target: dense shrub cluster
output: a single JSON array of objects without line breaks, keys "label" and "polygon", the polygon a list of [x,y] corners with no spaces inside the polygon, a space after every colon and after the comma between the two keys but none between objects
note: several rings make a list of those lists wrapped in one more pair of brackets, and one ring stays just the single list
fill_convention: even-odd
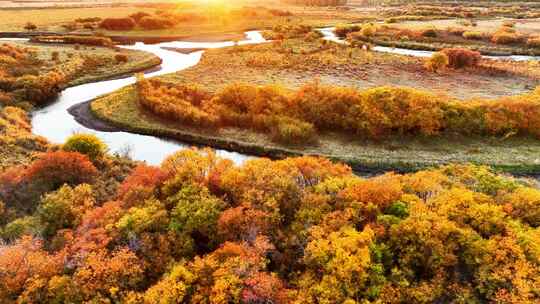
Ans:
[{"label": "dense shrub cluster", "polygon": [[[140,104],[158,115],[192,126],[209,126],[213,128],[231,126],[262,132],[273,136],[275,140],[282,142],[311,142],[316,134],[315,130],[326,131],[334,130],[366,137],[379,139],[399,134],[413,134],[430,136],[448,132],[466,135],[504,135],[510,132],[540,137],[540,121],[535,118],[540,114],[540,91],[535,91],[524,95],[491,100],[460,101],[409,88],[391,87],[380,87],[362,91],[352,88],[325,86],[315,82],[306,85],[296,92],[290,92],[275,86],[255,86],[244,84],[234,84],[226,87],[212,95],[185,85],[174,87],[165,85],[157,80],[140,80],[138,84]],[[443,64],[447,58],[452,66],[463,66],[463,62],[467,63],[470,58],[452,57],[454,53],[450,52],[448,57],[440,56]]]},{"label": "dense shrub cluster", "polygon": [[481,55],[479,52],[466,49],[458,48],[449,48],[441,50],[441,53],[445,54],[448,58],[448,65],[453,68],[457,69],[467,67],[474,67],[479,63],[481,59]]},{"label": "dense shrub cluster", "polygon": [[[32,200],[36,207],[11,222],[0,225],[0,235],[6,242],[0,246],[0,301],[8,303],[99,303],[113,301],[120,303],[390,303],[436,303],[443,302],[488,303],[536,303],[540,298],[535,291],[540,278],[540,256],[536,247],[540,240],[537,230],[540,224],[540,191],[512,178],[495,175],[485,167],[454,165],[407,175],[387,174],[370,178],[357,177],[346,167],[321,158],[306,157],[281,160],[253,159],[238,167],[208,150],[183,150],[172,155],[158,167],[140,165],[122,183],[117,194],[99,204],[94,189],[87,184],[59,186]],[[10,198],[2,198],[8,211],[16,206]]]},{"label": "dense shrub cluster", "polygon": [[428,70],[433,72],[437,72],[445,68],[449,65],[449,56],[442,52],[435,52],[430,58],[426,60],[425,65],[425,66]]},{"label": "dense shrub cluster", "polygon": [[156,114],[163,117],[176,120],[182,123],[190,125],[211,127],[217,125],[217,118],[204,109],[205,103],[210,97],[207,93],[195,85],[167,86],[156,80],[148,80],[143,78],[144,76],[140,75],[137,83],[137,87],[139,94],[139,101],[141,105]]},{"label": "dense shrub cluster", "polygon": [[57,95],[60,90],[62,85],[66,83],[66,74],[57,70],[39,71],[39,68],[43,66],[44,62],[38,58],[34,52],[28,49],[24,49],[8,45],[4,45],[0,47],[0,91],[3,97],[1,103],[5,105],[23,101],[41,105]]},{"label": "dense shrub cluster", "polygon": [[492,35],[491,40],[493,43],[506,45],[517,44],[523,44],[526,40],[525,36],[522,35],[513,31],[504,30],[500,30],[498,31]]},{"label": "dense shrub cluster", "polygon": [[74,185],[92,181],[98,173],[95,167],[86,156],[75,152],[70,152],[59,151],[44,153],[36,160],[27,167],[14,167],[0,174],[0,198],[7,206],[23,212],[35,209],[34,201],[42,195],[59,187],[65,184]]}]

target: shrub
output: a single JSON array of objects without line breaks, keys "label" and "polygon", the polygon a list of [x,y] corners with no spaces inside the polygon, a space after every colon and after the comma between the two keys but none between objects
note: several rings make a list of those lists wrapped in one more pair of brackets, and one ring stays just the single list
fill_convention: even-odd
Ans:
[{"label": "shrub", "polygon": [[138,22],[141,27],[146,30],[149,30],[164,29],[173,27],[175,22],[170,19],[161,17],[157,17],[145,16]]},{"label": "shrub", "polygon": [[437,72],[442,69],[446,68],[449,64],[449,60],[448,56],[444,53],[440,52],[435,52],[430,58],[426,60],[425,65],[425,66],[428,70],[433,72]]},{"label": "shrub", "polygon": [[506,45],[513,44],[518,44],[523,42],[525,38],[521,34],[504,31],[498,31],[493,35],[491,39],[493,43]]},{"label": "shrub", "polygon": [[43,154],[35,161],[31,165],[24,173],[23,179],[27,181],[46,183],[51,185],[55,188],[65,183],[72,185],[91,182],[98,172],[87,156],[77,152],[57,151],[55,152],[48,152]]},{"label": "shrub", "polygon": [[29,31],[33,31],[37,29],[37,27],[34,23],[28,22],[27,22],[24,27],[25,30]]},{"label": "shrub", "polygon": [[115,57],[116,62],[119,63],[127,63],[129,59],[129,57],[125,54],[116,54]]},{"label": "shrub", "polygon": [[363,24],[361,31],[360,31],[362,35],[366,37],[370,37],[374,36],[377,30],[377,27],[373,24],[365,24],[364,26]]},{"label": "shrub", "polygon": [[361,30],[361,26],[359,25],[338,25],[337,27],[336,25],[335,33],[337,36],[342,38],[346,37],[349,33],[356,32]]},{"label": "shrub", "polygon": [[287,144],[300,144],[313,143],[316,139],[316,131],[313,124],[292,118],[286,117],[279,117],[274,120],[276,120],[275,125],[272,129],[272,137],[275,141]]},{"label": "shrub", "polygon": [[209,94],[194,85],[181,85],[173,87],[163,87],[160,82],[155,80],[149,80],[139,77],[137,84],[139,95],[139,101],[142,106],[154,113],[160,116],[170,119],[177,120],[178,122],[194,126],[216,127],[219,121],[216,116],[210,113],[205,112],[201,107],[204,101],[209,99]]},{"label": "shrub", "polygon": [[107,147],[99,138],[94,135],[90,134],[75,134],[68,138],[62,148],[66,151],[73,152],[78,152],[85,155],[89,157],[90,160],[95,161],[103,157],[106,153]]},{"label": "shrub", "polygon": [[437,31],[435,29],[431,28],[429,29],[425,29],[420,32],[421,36],[426,37],[434,38],[438,36]]},{"label": "shrub", "polygon": [[[136,196],[142,192],[152,193],[157,186],[162,184],[167,177],[166,173],[158,167],[153,167],[142,164],[135,168],[132,172],[122,183],[118,189],[118,197],[122,199],[127,200],[127,196]],[[134,193],[138,191],[140,193]]]},{"label": "shrub", "polygon": [[462,33],[463,38],[470,40],[482,40],[485,36],[485,34],[481,32],[477,31],[466,31]]},{"label": "shrub", "polygon": [[458,69],[459,68],[470,67],[474,67],[480,62],[481,58],[481,54],[478,52],[466,49],[458,48],[447,48],[440,51],[447,56],[449,61],[448,66]]},{"label": "shrub", "polygon": [[107,18],[102,21],[99,25],[99,27],[107,30],[116,31],[126,31],[131,30],[135,27],[136,23],[135,22],[132,18],[128,17],[123,17],[125,18]]}]

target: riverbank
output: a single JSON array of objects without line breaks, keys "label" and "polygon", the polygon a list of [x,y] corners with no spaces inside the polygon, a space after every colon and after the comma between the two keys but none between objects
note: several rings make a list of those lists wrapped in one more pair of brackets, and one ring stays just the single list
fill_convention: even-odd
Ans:
[{"label": "riverbank", "polygon": [[[390,171],[409,172],[450,163],[470,163],[487,165],[504,172],[521,175],[540,175],[540,141],[530,138],[470,138],[466,139],[459,137],[409,138],[394,138],[379,142],[358,139],[353,136],[333,133],[321,134],[318,145],[309,145],[297,147],[280,145],[272,142],[263,135],[228,127],[216,134],[185,126],[159,118],[143,110],[138,106],[137,95],[133,87],[126,87],[109,95],[99,98],[92,102],[89,112],[79,113],[77,118],[89,121],[99,119],[124,131],[141,134],[173,139],[195,145],[206,146],[253,155],[279,159],[291,156],[310,155],[319,156],[346,163],[359,172],[379,172]],[[87,117],[89,113],[96,117]]]}]

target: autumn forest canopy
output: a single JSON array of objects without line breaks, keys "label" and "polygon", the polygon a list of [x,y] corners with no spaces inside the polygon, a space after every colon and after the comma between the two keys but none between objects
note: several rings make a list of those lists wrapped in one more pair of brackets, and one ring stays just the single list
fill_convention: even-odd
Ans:
[{"label": "autumn forest canopy", "polygon": [[26,168],[14,168],[0,175],[3,218],[2,238],[10,242],[0,250],[1,297],[3,301],[80,303],[88,301],[138,303],[232,303],[321,303],[379,301],[386,303],[483,302],[494,300],[503,303],[532,303],[538,299],[540,256],[538,249],[540,218],[540,191],[523,181],[497,175],[485,167],[454,165],[407,175],[390,174],[369,178],[356,177],[348,167],[319,158],[305,157],[274,161],[263,159],[252,160],[239,167],[208,150],[182,150],[168,157],[160,166],[132,165],[103,152],[106,147],[92,136],[75,135],[58,151],[44,153]]}]

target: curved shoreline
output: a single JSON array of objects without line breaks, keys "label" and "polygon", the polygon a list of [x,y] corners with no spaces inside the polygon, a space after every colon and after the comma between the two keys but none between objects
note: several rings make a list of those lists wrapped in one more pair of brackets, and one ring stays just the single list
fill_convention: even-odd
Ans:
[{"label": "curved shoreline", "polygon": [[[260,156],[278,159],[293,156],[310,155],[323,157],[348,164],[357,172],[379,173],[387,171],[410,172],[448,163],[443,160],[428,161],[418,162],[400,159],[385,159],[381,157],[369,157],[365,155],[360,157],[352,156],[343,156],[321,153],[312,153],[299,149],[284,147],[269,146],[233,139],[184,130],[157,130],[149,128],[131,126],[121,122],[112,120],[92,110],[91,102],[104,96],[97,96],[91,101],[84,101],[71,105],[67,110],[79,125],[94,130],[102,132],[120,132],[125,131],[133,134],[146,135],[161,139],[172,139],[179,142],[179,147],[184,143],[203,146],[210,146],[217,149],[242,153],[245,157],[254,156]],[[489,165],[502,171],[520,175],[540,175],[540,164],[522,164],[500,165]],[[130,74],[135,72],[119,73],[118,78]],[[188,48],[181,51],[188,53],[192,49]],[[111,75],[107,75],[104,79],[111,79]],[[110,91],[106,96],[114,91]],[[165,45],[162,49],[166,49]]]},{"label": "curved shoreline", "polygon": [[[113,120],[100,114],[92,109],[90,103],[86,105],[89,111],[80,111],[74,112],[75,118],[89,123],[89,126],[95,126],[99,127],[100,121],[105,122],[107,127],[114,131],[111,132],[121,131],[170,139],[192,144],[198,146],[208,146],[217,149],[223,149],[253,156],[264,157],[275,159],[282,159],[287,157],[310,156],[322,157],[347,164],[356,172],[369,173],[382,173],[390,171],[405,173],[413,172],[448,164],[445,162],[436,162],[428,163],[397,161],[377,161],[372,158],[356,158],[342,157],[334,155],[314,153],[309,153],[299,150],[266,146],[214,136],[199,134],[181,130],[169,131],[152,129],[140,127],[136,127]],[[540,164],[522,165],[504,165],[475,163],[479,165],[485,165],[499,171],[519,176],[540,177]]]}]

